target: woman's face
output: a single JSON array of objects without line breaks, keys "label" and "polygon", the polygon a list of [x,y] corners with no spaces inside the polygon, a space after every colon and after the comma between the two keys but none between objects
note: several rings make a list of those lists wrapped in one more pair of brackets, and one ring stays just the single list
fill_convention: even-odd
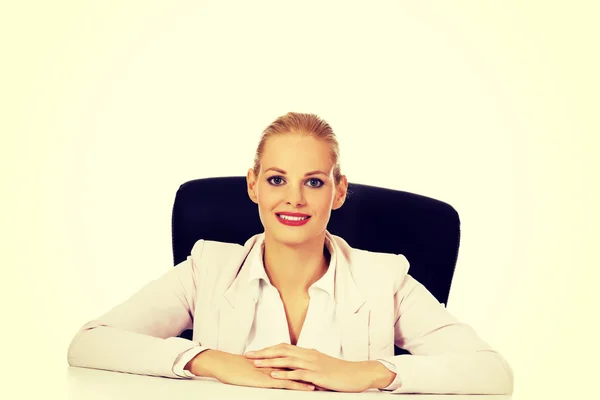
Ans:
[{"label": "woman's face", "polygon": [[[333,176],[333,162],[328,144],[304,134],[293,134],[274,135],[266,141],[261,161],[261,168],[258,176],[250,169],[247,176],[249,197],[259,206],[259,214],[267,236],[279,242],[289,245],[299,245],[321,237],[326,229],[332,209],[337,209],[344,203],[348,182],[344,176],[339,185],[335,186]],[[300,214],[296,217],[284,214]]]}]

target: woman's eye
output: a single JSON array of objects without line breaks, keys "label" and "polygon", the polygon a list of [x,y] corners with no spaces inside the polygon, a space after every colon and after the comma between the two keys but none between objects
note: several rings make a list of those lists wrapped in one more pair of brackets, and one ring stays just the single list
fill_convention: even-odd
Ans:
[{"label": "woman's eye", "polygon": [[282,178],[278,176],[275,176],[268,179],[266,180],[271,184],[277,186],[281,185],[283,183],[283,179]]},{"label": "woman's eye", "polygon": [[[305,183],[310,187],[317,188],[323,186],[324,182],[320,179],[316,178],[311,178]],[[283,178],[279,176],[274,176],[267,179],[267,180],[271,185],[276,186],[280,186],[284,184],[285,182]]]},{"label": "woman's eye", "polygon": [[312,178],[308,180],[309,186],[314,187],[319,187],[323,185],[324,184],[322,180],[316,178]]}]

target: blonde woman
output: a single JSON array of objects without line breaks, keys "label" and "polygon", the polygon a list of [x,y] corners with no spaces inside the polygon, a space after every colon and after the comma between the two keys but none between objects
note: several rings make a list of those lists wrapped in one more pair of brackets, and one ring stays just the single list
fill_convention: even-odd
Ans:
[{"label": "blonde woman", "polygon": [[[186,260],[101,317],[84,325],[73,339],[68,352],[69,365],[141,374],[179,378],[209,377],[234,385],[301,390],[329,390],[347,392],[360,392],[373,388],[399,393],[509,394],[513,389],[513,373],[504,358],[480,338],[472,328],[454,318],[427,289],[408,274],[409,262],[403,255],[377,253],[351,248],[342,238],[329,234],[327,227],[331,212],[344,204],[349,183],[340,170],[338,142],[330,126],[314,114],[287,113],[265,128],[257,149],[254,166],[247,173],[247,194],[257,205],[264,232],[249,238],[245,245],[199,240]],[[193,341],[177,337],[183,330],[193,328]],[[394,356],[394,344],[412,353]]]}]

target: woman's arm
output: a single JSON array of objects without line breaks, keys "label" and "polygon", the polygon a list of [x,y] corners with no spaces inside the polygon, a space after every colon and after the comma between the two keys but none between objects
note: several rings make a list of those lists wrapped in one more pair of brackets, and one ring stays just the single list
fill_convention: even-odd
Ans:
[{"label": "woman's arm", "polygon": [[426,288],[409,275],[404,275],[394,298],[396,311],[395,338],[396,345],[409,351],[411,355],[401,355],[383,359],[394,364],[398,376],[387,389],[399,393],[493,394],[510,394],[513,390],[513,373],[506,360],[487,343],[482,340],[470,326],[460,322],[448,312]]},{"label": "woman's arm", "polygon": [[204,241],[198,241],[192,251],[192,255],[158,279],[151,282],[134,295],[99,318],[84,325],[72,340],[68,352],[68,363],[73,366],[101,369],[147,375],[163,376],[175,378],[186,376],[177,375],[173,369],[182,354],[193,348],[204,349],[197,343],[176,336],[184,330],[192,327],[196,295],[197,280],[200,275],[197,263],[202,252]]}]

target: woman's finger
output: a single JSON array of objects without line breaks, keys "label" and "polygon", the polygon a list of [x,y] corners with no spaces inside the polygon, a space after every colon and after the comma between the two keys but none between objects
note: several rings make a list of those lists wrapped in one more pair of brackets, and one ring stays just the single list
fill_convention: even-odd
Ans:
[{"label": "woman's finger", "polygon": [[292,380],[297,381],[303,381],[314,385],[314,381],[319,377],[315,372],[306,370],[298,369],[299,370],[283,371],[272,371],[271,376],[276,379]]},{"label": "woman's finger", "polygon": [[308,383],[300,382],[292,380],[281,380],[274,379],[272,382],[272,387],[275,388],[286,389],[291,390],[312,391],[316,390],[315,389],[314,385]]},{"label": "woman's finger", "polygon": [[302,348],[284,343],[282,343],[277,345],[268,347],[263,349],[251,352],[245,353],[244,356],[251,359],[275,358],[278,357],[294,357],[298,358],[303,359],[310,354],[311,350]]},{"label": "woman's finger", "polygon": [[312,363],[304,360],[292,357],[279,357],[281,358],[262,359],[254,360],[254,365],[257,367],[283,368],[312,370]]}]

